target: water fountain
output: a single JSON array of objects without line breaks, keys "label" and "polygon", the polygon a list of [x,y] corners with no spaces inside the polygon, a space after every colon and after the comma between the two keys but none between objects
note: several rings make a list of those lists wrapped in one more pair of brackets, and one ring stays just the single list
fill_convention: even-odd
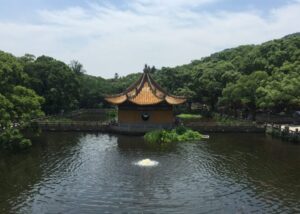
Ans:
[{"label": "water fountain", "polygon": [[142,160],[141,160],[135,163],[135,165],[137,165],[143,167],[153,167],[158,165],[159,163],[159,162],[149,159],[144,159]]}]

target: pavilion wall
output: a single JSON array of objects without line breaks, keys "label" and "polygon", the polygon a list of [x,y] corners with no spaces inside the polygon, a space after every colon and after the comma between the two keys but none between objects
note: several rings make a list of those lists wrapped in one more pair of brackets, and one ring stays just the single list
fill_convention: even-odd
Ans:
[{"label": "pavilion wall", "polygon": [[[174,123],[173,109],[171,105],[158,105],[148,106],[126,105],[126,104],[118,107],[118,123],[120,124],[151,125],[162,125],[162,124],[166,125]],[[143,120],[142,115],[142,114],[146,114],[145,113],[149,115],[149,119],[147,120]]]}]

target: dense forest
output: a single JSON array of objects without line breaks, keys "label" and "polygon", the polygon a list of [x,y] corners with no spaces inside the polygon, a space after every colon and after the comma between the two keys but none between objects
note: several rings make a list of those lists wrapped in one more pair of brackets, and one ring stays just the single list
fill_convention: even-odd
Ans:
[{"label": "dense forest", "polygon": [[[274,113],[285,112],[290,112],[300,109],[300,33],[296,33],[283,38],[267,42],[260,45],[245,45],[215,53],[208,57],[193,61],[189,64],[170,68],[163,67],[161,70],[152,69],[153,77],[164,87],[169,91],[175,94],[189,96],[189,101],[204,104],[208,107],[210,111],[221,111],[225,113],[235,115],[239,112],[243,112],[247,115],[251,115],[254,120],[257,111]],[[129,85],[133,78],[137,78],[136,74],[117,79],[114,90],[121,91],[125,86]]]},{"label": "dense forest", "polygon": [[300,108],[300,34],[296,33],[283,38],[267,42],[260,45],[246,45],[235,48],[225,50],[211,55],[200,60],[193,61],[189,64],[172,68],[163,68],[156,73],[155,77],[161,84],[170,90],[178,94],[188,95],[191,101],[203,103],[207,104],[212,111],[221,110],[230,113],[242,110],[251,113],[254,120],[257,111],[267,111],[275,113],[284,111],[287,112]]},{"label": "dense forest", "polygon": [[[195,60],[188,64],[172,68],[166,67],[158,69],[148,67],[154,79],[172,94],[188,96],[189,100],[186,111],[188,111],[192,103],[199,103],[211,112],[219,111],[237,116],[238,112],[242,112],[246,115],[250,115],[254,120],[257,111],[274,113],[300,110],[300,34],[296,33],[280,39],[274,40],[258,45],[245,45],[215,53],[199,60]],[[139,77],[140,73],[130,74],[124,77],[120,77],[116,73],[114,78],[108,79],[87,75],[82,64],[77,61],[73,61],[68,64],[47,56],[36,57],[29,54],[19,57],[0,51],[0,147],[18,148],[30,145],[30,141],[23,139],[19,130],[27,125],[30,120],[43,115],[58,114],[80,108],[96,108],[107,107],[108,104],[104,102],[105,95],[121,92]]]}]

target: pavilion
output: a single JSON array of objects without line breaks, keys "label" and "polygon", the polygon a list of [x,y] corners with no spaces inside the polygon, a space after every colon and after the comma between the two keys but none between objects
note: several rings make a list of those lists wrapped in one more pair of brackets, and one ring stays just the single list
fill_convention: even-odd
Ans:
[{"label": "pavilion", "polygon": [[174,120],[173,107],[176,105],[182,104],[186,102],[186,97],[171,95],[156,83],[151,76],[149,70],[145,67],[144,71],[140,78],[123,92],[119,94],[107,96],[105,100],[113,105],[117,105],[118,109],[118,126],[120,130],[127,131],[147,131],[152,129],[165,128],[171,128],[174,124]]}]

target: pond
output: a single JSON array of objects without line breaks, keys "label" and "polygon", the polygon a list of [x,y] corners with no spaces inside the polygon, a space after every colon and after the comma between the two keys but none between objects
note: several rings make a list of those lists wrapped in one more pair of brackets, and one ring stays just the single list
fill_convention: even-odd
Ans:
[{"label": "pond", "polygon": [[[280,213],[300,213],[300,145],[286,143],[267,137],[262,134],[212,134],[210,139],[202,142],[186,143],[179,143],[168,148],[158,148],[145,144],[142,137],[133,137],[116,135],[85,133],[64,133],[44,132],[36,141],[34,146],[30,151],[20,154],[2,154],[0,158],[0,213],[141,213]],[[148,158],[156,162],[155,166],[149,167],[138,166],[137,162]]]}]

